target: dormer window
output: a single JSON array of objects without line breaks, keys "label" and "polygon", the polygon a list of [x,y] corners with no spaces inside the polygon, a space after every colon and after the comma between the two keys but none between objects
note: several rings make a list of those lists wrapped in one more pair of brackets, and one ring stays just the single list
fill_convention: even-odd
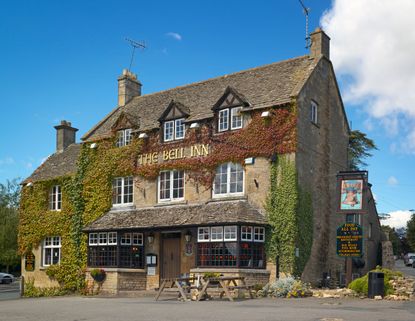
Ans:
[{"label": "dormer window", "polygon": [[164,122],[164,140],[165,142],[170,141],[183,139],[185,136],[185,129],[184,118],[180,118],[180,119],[173,120]]},{"label": "dormer window", "polygon": [[117,131],[117,139],[116,146],[119,147],[125,146],[130,144],[132,139],[132,132],[131,127],[130,129],[126,129]]},{"label": "dormer window", "polygon": [[218,131],[221,132],[229,130],[233,130],[242,128],[242,123],[243,125],[241,111],[242,107],[235,107],[233,108],[229,108],[223,109],[219,111],[218,124]]},{"label": "dormer window", "polygon": [[61,187],[60,185],[56,185],[52,187],[49,192],[49,210],[56,211],[60,211],[62,206],[62,200]]}]

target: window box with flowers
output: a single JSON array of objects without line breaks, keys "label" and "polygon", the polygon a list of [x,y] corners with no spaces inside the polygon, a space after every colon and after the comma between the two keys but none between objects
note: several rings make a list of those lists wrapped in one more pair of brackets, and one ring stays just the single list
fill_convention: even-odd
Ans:
[{"label": "window box with flowers", "polygon": [[94,268],[96,269],[92,269],[90,272],[91,277],[97,282],[103,282],[105,280],[106,274],[106,273],[104,269]]}]

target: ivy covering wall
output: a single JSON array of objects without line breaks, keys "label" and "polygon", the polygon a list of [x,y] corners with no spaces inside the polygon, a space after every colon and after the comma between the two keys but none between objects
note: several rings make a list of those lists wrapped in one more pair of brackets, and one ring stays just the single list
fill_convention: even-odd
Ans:
[{"label": "ivy covering wall", "polygon": [[[279,155],[271,165],[271,169],[270,178],[271,182],[269,194],[267,202],[267,218],[270,225],[267,235],[267,254],[269,259],[275,262],[278,255],[279,258],[280,271],[284,273],[293,275],[300,276],[310,256],[313,237],[313,223],[312,202],[310,193],[301,189],[298,183],[295,164],[290,155]],[[296,249],[298,249],[298,257],[296,254]]]},{"label": "ivy covering wall", "polygon": [[[211,151],[208,156],[139,166],[137,160],[140,153],[160,151],[163,147],[157,133],[152,133],[146,142],[135,138],[129,146],[116,148],[114,142],[115,138],[98,141],[97,148],[90,148],[89,143],[83,144],[77,164],[77,171],[74,175],[48,181],[36,182],[31,187],[25,186],[22,191],[20,211],[19,245],[21,254],[25,254],[33,248],[39,246],[46,236],[62,236],[61,263],[47,268],[47,274],[58,281],[62,288],[71,291],[81,291],[85,286],[85,274],[87,255],[87,236],[81,229],[100,217],[112,207],[112,178],[132,175],[154,180],[162,169],[183,169],[192,174],[192,178],[209,187],[212,183],[215,169],[219,164],[230,161],[243,163],[246,157],[268,157],[293,153],[296,149],[296,115],[295,106],[271,110],[270,117],[264,119],[259,111],[251,114],[252,119],[246,127],[237,131],[216,135],[211,125],[205,123],[200,130],[190,130],[183,141],[168,145],[168,149],[188,146],[194,143],[210,144]],[[294,165],[286,157],[278,157],[278,162],[272,165],[271,176],[271,189],[267,210],[273,233],[268,244],[271,259],[279,254],[285,260],[281,264],[285,270],[297,273],[303,268],[308,257],[311,246],[311,202],[308,194],[299,192]],[[53,185],[62,185],[62,211],[48,211],[48,192]],[[299,259],[294,256],[295,247],[299,247],[302,254]]]}]

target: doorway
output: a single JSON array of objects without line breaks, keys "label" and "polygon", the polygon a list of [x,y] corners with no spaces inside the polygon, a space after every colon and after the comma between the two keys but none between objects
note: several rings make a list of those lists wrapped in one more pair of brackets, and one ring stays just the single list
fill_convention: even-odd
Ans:
[{"label": "doorway", "polygon": [[181,232],[175,232],[173,233],[162,233],[162,261],[161,278],[175,278],[180,276],[181,256],[180,246],[181,240]]}]

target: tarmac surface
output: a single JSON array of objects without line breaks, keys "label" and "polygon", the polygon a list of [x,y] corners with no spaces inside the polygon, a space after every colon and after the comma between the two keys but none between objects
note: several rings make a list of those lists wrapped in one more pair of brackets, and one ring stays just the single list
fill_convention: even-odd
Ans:
[{"label": "tarmac surface", "polygon": [[9,300],[0,302],[0,321],[92,321],[155,320],[190,321],[199,320],[250,321],[255,320],[314,321],[318,320],[331,321],[415,321],[415,302],[378,301],[365,299],[318,299],[314,298],[296,299],[257,299],[232,302],[221,300],[217,300],[198,302],[180,302],[175,299],[165,299],[157,302],[152,298],[108,298],[86,297],[62,297],[58,298],[48,298]]}]

